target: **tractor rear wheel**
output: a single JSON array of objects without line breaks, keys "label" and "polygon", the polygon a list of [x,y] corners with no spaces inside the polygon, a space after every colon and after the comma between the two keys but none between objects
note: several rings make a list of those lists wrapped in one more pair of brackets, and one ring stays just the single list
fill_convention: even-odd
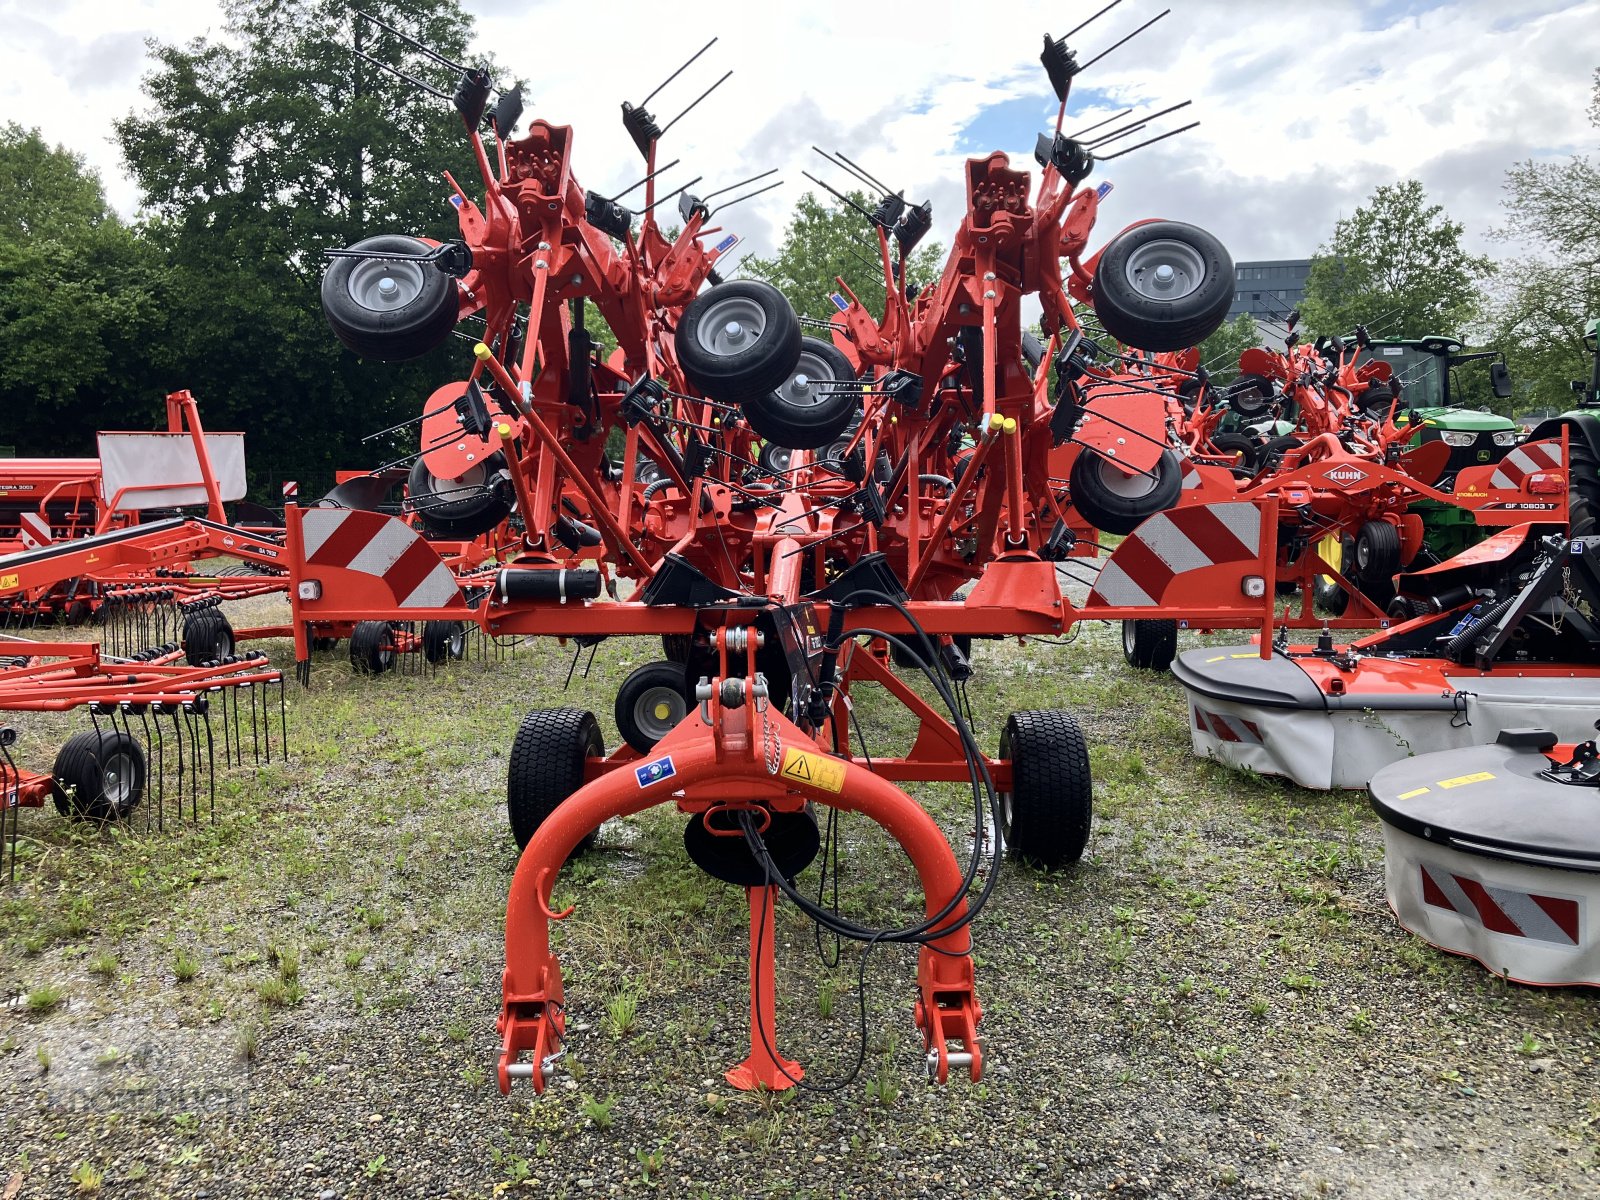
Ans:
[{"label": "tractor rear wheel", "polygon": [[1585,441],[1574,431],[1569,443],[1569,451],[1571,460],[1569,478],[1569,537],[1595,536],[1600,518],[1600,467]]},{"label": "tractor rear wheel", "polygon": [[[604,756],[604,748],[598,723],[593,713],[568,707],[546,710],[531,710],[523,717],[513,741],[508,766],[507,807],[510,828],[519,850],[524,850],[536,831],[558,806],[583,786],[586,760]],[[577,850],[588,849],[596,839],[596,832],[591,830],[578,845]]]},{"label": "tractor rear wheel", "polygon": [[108,821],[126,819],[142,801],[146,777],[146,760],[138,744],[128,733],[118,730],[91,730],[77,733],[65,743],[54,762],[52,793],[58,812],[65,816],[87,820]]},{"label": "tractor rear wheel", "polygon": [[[706,396],[727,403],[742,403],[780,387],[793,373],[801,355],[802,337],[798,316],[780,291],[761,281],[739,279],[716,285],[692,300],[684,309],[673,337],[678,359],[688,381]],[[785,440],[767,433],[752,421],[752,428],[774,440]]]},{"label": "tractor rear wheel", "polygon": [[1173,620],[1132,619],[1122,621],[1122,646],[1126,662],[1135,668],[1158,671],[1168,670],[1177,653],[1177,622]]},{"label": "tractor rear wheel", "polygon": [[1012,713],[1002,734],[999,757],[1011,763],[1012,789],[1000,795],[1001,837],[1012,855],[1050,870],[1069,865],[1079,860],[1088,840],[1092,818],[1092,781],[1086,740],[1077,718],[1062,709]]},{"label": "tractor rear wheel", "polygon": [[1171,221],[1154,221],[1125,230],[1111,239],[1099,257],[1091,290],[1091,304],[1107,334],[1136,349],[1160,352],[1175,351],[1198,345],[1221,326],[1233,301],[1236,284],[1233,260],[1218,238],[1196,226]]},{"label": "tractor rear wheel", "polygon": [[[340,258],[334,259],[323,276],[320,298],[326,319],[339,341],[362,357],[382,361],[404,361],[422,356],[445,342],[459,315],[456,280],[432,264],[376,258]],[[433,249],[417,238],[401,235],[380,235],[357,242],[351,249],[370,253],[423,254]]]},{"label": "tractor rear wheel", "polygon": [[1105,533],[1117,535],[1130,534],[1146,519],[1175,505],[1182,494],[1182,470],[1179,458],[1172,449],[1163,451],[1152,473],[1128,473],[1098,454],[1090,452],[1081,453],[1073,464],[1069,479],[1071,502],[1091,525]]},{"label": "tractor rear wheel", "polygon": [[662,661],[643,664],[628,675],[618,690],[613,714],[619,731],[626,743],[643,754],[649,754],[658,742],[684,719],[691,706],[685,663]]}]

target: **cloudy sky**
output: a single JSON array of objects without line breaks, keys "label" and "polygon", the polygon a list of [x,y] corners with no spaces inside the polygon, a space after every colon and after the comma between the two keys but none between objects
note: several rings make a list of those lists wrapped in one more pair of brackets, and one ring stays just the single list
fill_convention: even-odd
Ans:
[{"label": "cloudy sky", "polygon": [[[1600,139],[1584,115],[1600,59],[1600,0],[1124,0],[1072,41],[1083,62],[1170,5],[1172,14],[1077,77],[1069,112],[1069,132],[1129,107],[1147,111],[1190,99],[1193,105],[1152,127],[1152,133],[1195,119],[1200,127],[1098,169],[1117,189],[1102,211],[1103,234],[1146,215],[1188,220],[1213,230],[1240,259],[1307,256],[1376,185],[1412,175],[1466,227],[1472,247],[1493,252],[1504,169],[1513,162],[1593,151]],[[808,170],[839,186],[849,182],[809,151],[812,144],[843,152],[912,199],[932,198],[941,238],[961,215],[961,160],[999,148],[1030,169],[1034,136],[1053,122],[1055,103],[1037,57],[1044,32],[1059,36],[1106,3],[1088,0],[791,5],[709,2],[689,9],[632,1],[462,0],[476,21],[477,45],[529,82],[529,114],[575,127],[574,170],[584,187],[616,191],[643,172],[617,117],[622,99],[638,100],[712,34],[720,41],[650,106],[663,122],[730,68],[733,78],[669,134],[662,147],[686,165],[666,179],[705,175],[707,191],[771,166],[780,168],[786,186],[726,213],[725,221],[759,252],[773,245]],[[171,43],[226,35],[219,3],[209,0],[0,0],[0,119],[40,127],[47,138],[83,154],[100,173],[114,206],[131,217],[139,205],[110,137],[110,121],[141,104],[147,38]]]}]

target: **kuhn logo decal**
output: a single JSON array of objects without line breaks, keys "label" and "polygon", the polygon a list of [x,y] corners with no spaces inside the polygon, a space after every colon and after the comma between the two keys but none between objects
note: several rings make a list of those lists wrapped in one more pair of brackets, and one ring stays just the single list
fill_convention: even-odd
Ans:
[{"label": "kuhn logo decal", "polygon": [[1342,466],[1327,471],[1325,477],[1330,481],[1343,486],[1354,485],[1368,478],[1368,473],[1358,468],[1351,466]]}]

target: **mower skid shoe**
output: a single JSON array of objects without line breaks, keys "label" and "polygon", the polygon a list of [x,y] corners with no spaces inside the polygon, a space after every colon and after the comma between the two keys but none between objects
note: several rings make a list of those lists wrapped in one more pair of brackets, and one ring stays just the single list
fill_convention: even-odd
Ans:
[{"label": "mower skid shoe", "polygon": [[[503,1040],[497,1071],[499,1089],[502,1094],[509,1094],[512,1082],[519,1079],[531,1080],[536,1094],[543,1094],[553,1071],[555,1061],[561,1057],[565,1025],[564,1006],[557,1001],[506,1001],[497,1020],[497,1029]],[[532,1053],[527,1061],[521,1060],[524,1051]]]},{"label": "mower skid shoe", "polygon": [[983,1064],[981,1042],[976,1031],[983,1015],[975,993],[971,958],[954,959],[925,947],[919,955],[919,996],[914,1009],[914,1019],[923,1037],[926,1054],[926,1068],[930,1080],[945,1085],[953,1072],[965,1068],[972,1083],[981,1079]]}]

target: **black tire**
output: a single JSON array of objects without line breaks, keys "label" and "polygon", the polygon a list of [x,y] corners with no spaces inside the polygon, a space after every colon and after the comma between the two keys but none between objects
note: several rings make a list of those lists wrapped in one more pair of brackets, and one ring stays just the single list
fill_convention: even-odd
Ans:
[{"label": "black tire", "polygon": [[1388,384],[1374,383],[1361,395],[1359,407],[1365,413],[1375,419],[1380,419],[1386,415],[1395,398],[1395,394]]},{"label": "black tire", "polygon": [[1274,394],[1274,384],[1270,378],[1257,374],[1243,373],[1229,386],[1226,394],[1228,406],[1241,417],[1254,418],[1264,414],[1271,405]]},{"label": "black tire", "polygon": [[107,821],[126,819],[142,801],[146,777],[145,757],[137,742],[126,732],[118,730],[91,730],[77,733],[65,743],[54,762],[52,793],[58,812],[65,816],[86,820]]},{"label": "black tire", "polygon": [[[507,809],[510,828],[519,851],[524,850],[536,831],[557,807],[583,785],[586,759],[605,754],[598,722],[592,713],[568,707],[546,710],[531,710],[524,716],[515,735],[509,759],[507,790]],[[587,849],[595,841],[596,831],[589,832],[578,845],[577,850]]]},{"label": "black tire", "polygon": [[1569,476],[1569,537],[1592,536],[1597,532],[1597,523],[1600,519],[1600,466],[1579,432],[1574,430],[1569,442],[1569,451],[1571,462]]},{"label": "black tire", "polygon": [[758,457],[758,464],[774,474],[784,474],[789,470],[792,464],[793,449],[773,442],[768,442],[763,445]]},{"label": "black tire", "polygon": [[776,389],[744,399],[741,410],[752,429],[769,441],[783,447],[811,450],[822,448],[837,440],[862,408],[858,389],[838,386],[840,382],[854,381],[856,374],[848,358],[831,344],[815,338],[802,337],[800,354],[793,369]]},{"label": "black tire", "polygon": [[1260,446],[1254,439],[1246,435],[1237,433],[1221,433],[1212,437],[1211,442],[1212,448],[1220,455],[1235,454],[1239,456],[1231,469],[1237,474],[1246,477],[1253,476],[1259,468],[1260,454]]},{"label": "black tire", "polygon": [[1077,862],[1086,846],[1092,820],[1092,781],[1086,739],[1075,716],[1059,709],[1012,713],[1001,736],[1000,759],[1011,761],[1012,791],[1001,794],[1001,835],[1012,856],[1051,870]]},{"label": "black tire", "polygon": [[310,642],[312,651],[326,653],[335,650],[339,643],[340,639],[336,637],[313,637]]},{"label": "black tire", "polygon": [[82,600],[73,600],[67,606],[64,612],[64,621],[70,627],[76,627],[88,623],[93,617],[93,609],[89,602]]},{"label": "black tire", "polygon": [[[741,403],[777,388],[792,374],[801,354],[802,335],[799,320],[790,304],[776,288],[758,280],[734,280],[714,286],[691,301],[683,310],[674,338],[678,360],[689,383],[710,398],[729,403]],[[738,325],[743,334],[737,343],[728,334],[729,323]]]},{"label": "black tire", "polygon": [[[339,341],[362,357],[383,361],[404,361],[422,356],[443,343],[457,322],[458,300],[455,279],[432,265],[371,258],[334,258],[324,274],[320,291],[324,315]],[[416,238],[402,235],[380,235],[358,242],[350,249],[405,254],[427,253],[431,248]]]},{"label": "black tire", "polygon": [[356,674],[374,676],[383,674],[394,667],[397,653],[393,644],[393,628],[388,621],[370,620],[357,623],[351,634],[349,642],[349,659]]},{"label": "black tire", "polygon": [[1128,475],[1099,455],[1089,452],[1081,453],[1073,463],[1069,480],[1071,502],[1090,524],[1103,532],[1116,535],[1130,534],[1146,519],[1175,505],[1181,497],[1182,478],[1180,461],[1174,450],[1166,449],[1158,461],[1153,479],[1143,474]]},{"label": "black tire", "polygon": [[430,536],[449,539],[471,539],[495,529],[513,511],[508,489],[495,484],[506,465],[503,455],[495,453],[470,469],[467,474],[456,479],[440,480],[432,474],[421,458],[412,465],[407,485],[406,510],[415,513],[425,532]]},{"label": "black tire", "polygon": [[[1349,595],[1333,578],[1317,574],[1313,588],[1313,604],[1331,616],[1342,616],[1348,609]],[[1341,540],[1341,546],[1335,561],[1329,563],[1355,582],[1354,574],[1353,539],[1345,535]]]},{"label": "black tire", "polygon": [[1354,558],[1363,591],[1383,605],[1394,595],[1393,577],[1400,570],[1401,542],[1399,531],[1395,525],[1384,521],[1368,521],[1362,525],[1357,534],[1354,547]]},{"label": "black tire", "polygon": [[1131,619],[1122,621],[1122,644],[1125,661],[1132,667],[1145,670],[1164,671],[1168,669],[1176,655],[1178,629],[1176,620]]},{"label": "black tire", "polygon": [[662,634],[661,640],[664,659],[670,662],[687,665],[694,647],[694,639],[692,634]]},{"label": "black tire", "polygon": [[436,665],[450,661],[459,661],[465,656],[466,640],[466,626],[462,621],[429,620],[424,623],[421,638],[423,656],[428,663]]},{"label": "black tire", "polygon": [[618,730],[626,743],[642,754],[649,754],[663,737],[681,722],[692,706],[684,663],[668,661],[645,663],[631,672],[618,689],[613,711]]},{"label": "black tire", "polygon": [[186,614],[181,632],[181,642],[187,664],[197,667],[207,662],[218,662],[232,655],[236,644],[233,630],[226,616],[217,608],[205,608]]},{"label": "black tire", "polygon": [[1393,620],[1404,622],[1432,613],[1432,608],[1424,601],[1412,597],[1395,596],[1389,602],[1386,608],[1387,615]]},{"label": "black tire", "polygon": [[1287,453],[1300,447],[1304,444],[1299,438],[1293,435],[1283,435],[1271,439],[1260,446],[1259,453],[1259,468],[1275,472],[1281,467]]},{"label": "black tire", "polygon": [[[1200,228],[1180,222],[1154,221],[1129,229],[1113,237],[1099,257],[1091,292],[1092,307],[1107,333],[1128,346],[1155,352],[1175,351],[1198,345],[1221,326],[1233,301],[1236,284],[1233,260],[1218,238]],[[1169,295],[1157,281],[1157,271],[1172,270]]]}]

